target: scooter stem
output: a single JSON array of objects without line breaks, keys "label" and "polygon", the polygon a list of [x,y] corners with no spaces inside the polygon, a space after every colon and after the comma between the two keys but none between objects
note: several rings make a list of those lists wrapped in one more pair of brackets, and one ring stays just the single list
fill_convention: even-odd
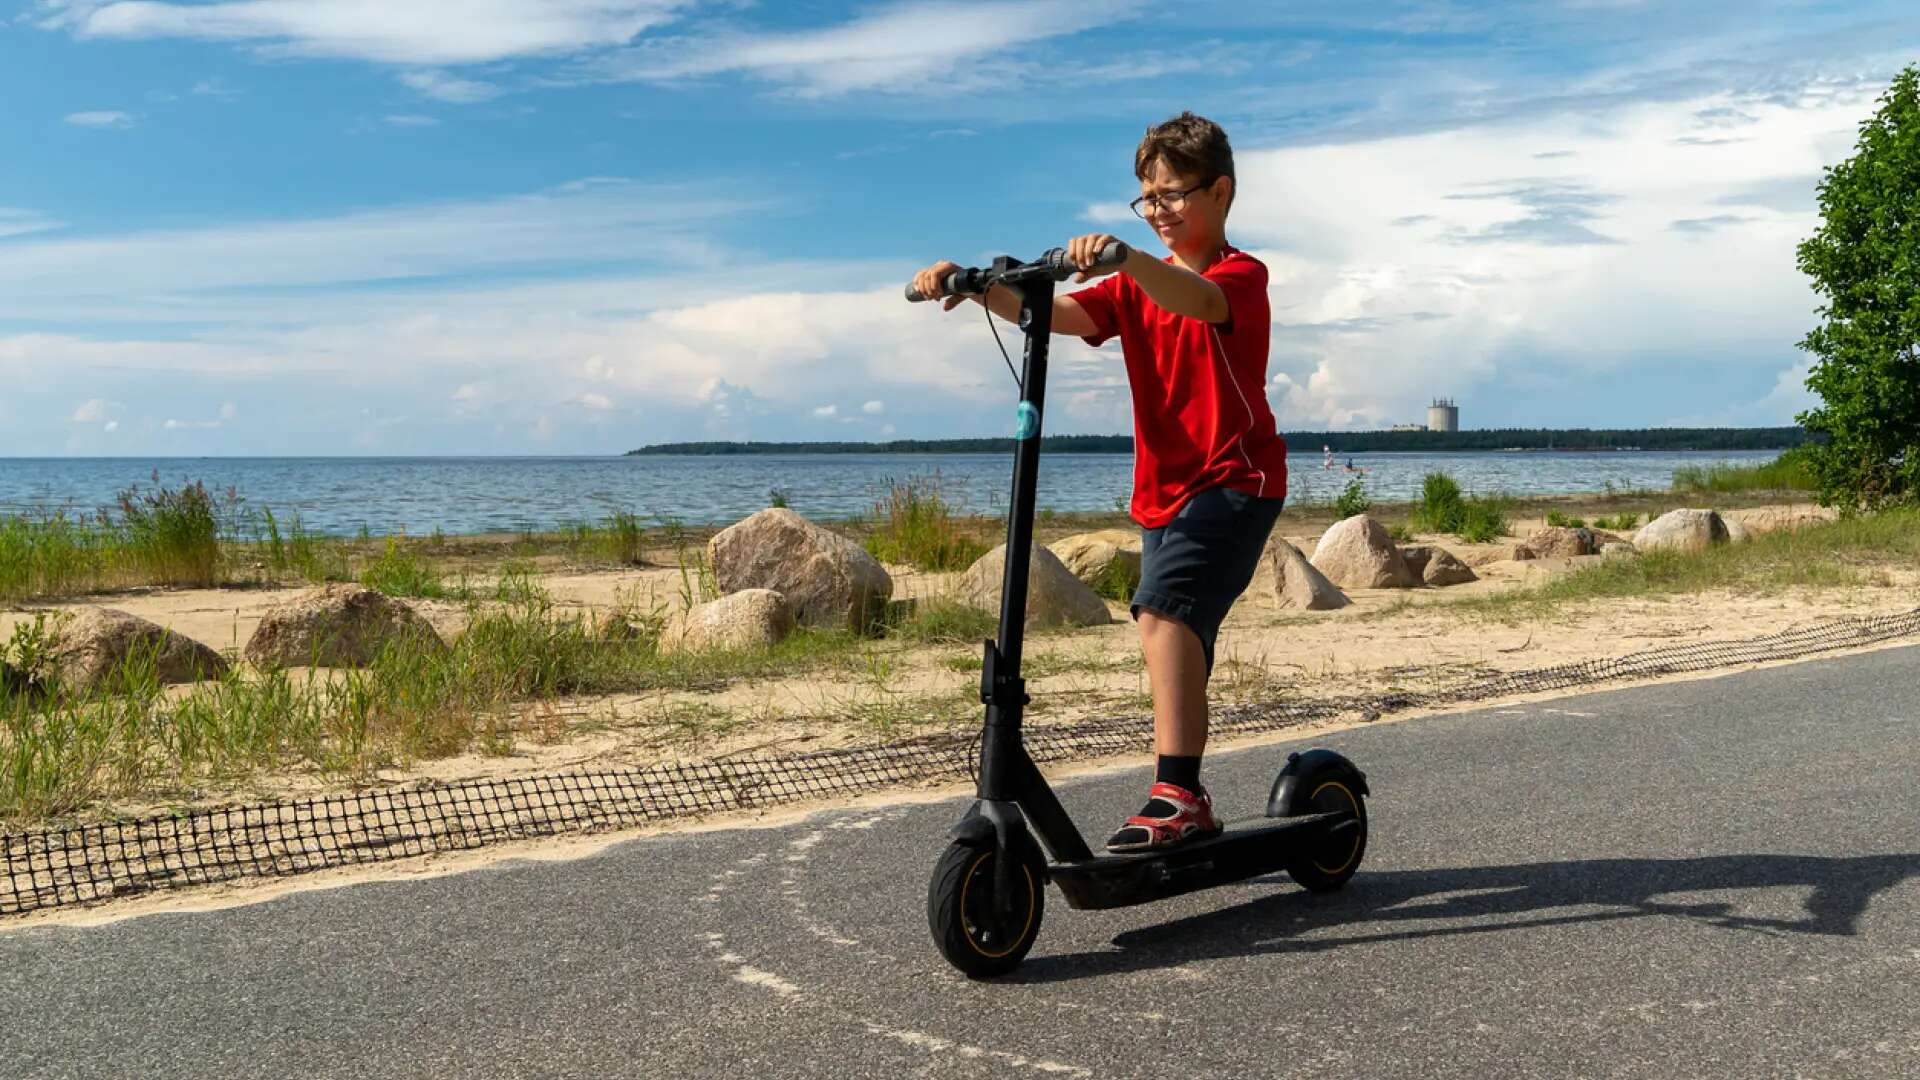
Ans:
[{"label": "scooter stem", "polygon": [[997,642],[987,642],[982,674],[982,700],[988,706],[979,787],[982,799],[1017,800],[1022,784],[1014,762],[1019,749],[1023,710],[1028,700],[1020,674],[1031,554],[1054,285],[1048,278],[1023,282],[1019,325],[1025,336],[1012,485]]}]

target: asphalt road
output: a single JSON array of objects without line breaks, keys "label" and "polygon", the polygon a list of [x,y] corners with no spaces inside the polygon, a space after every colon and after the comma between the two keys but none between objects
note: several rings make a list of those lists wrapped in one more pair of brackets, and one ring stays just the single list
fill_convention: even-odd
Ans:
[{"label": "asphalt road", "polygon": [[[1235,1077],[1911,1077],[1920,1074],[1920,691],[1920,648],[1902,650],[1360,729],[1321,738],[1362,764],[1374,788],[1369,859],[1344,893],[1315,898],[1277,877],[1115,912],[1070,912],[1054,892],[1035,953],[1009,980],[971,984],[950,971],[931,948],[924,919],[926,875],[964,801],[823,814],[791,826],[639,838],[573,863],[513,863],[448,877],[299,893],[241,909],[148,916],[98,928],[42,927],[0,934],[0,1077]],[[1229,815],[1254,813],[1287,746],[1213,755],[1206,777]],[[1145,769],[1068,783],[1062,797],[1091,837],[1137,807]]]}]

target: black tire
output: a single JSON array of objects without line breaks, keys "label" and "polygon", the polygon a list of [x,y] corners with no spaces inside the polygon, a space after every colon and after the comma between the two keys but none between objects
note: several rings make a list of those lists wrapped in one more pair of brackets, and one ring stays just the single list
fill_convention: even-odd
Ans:
[{"label": "black tire", "polygon": [[948,962],[970,978],[986,978],[1006,974],[1020,965],[1037,937],[1044,910],[1044,864],[1038,851],[1029,844],[1015,852],[1019,865],[1013,867],[1010,882],[1016,896],[1005,921],[999,917],[993,893],[996,850],[957,842],[950,844],[935,866],[929,889],[927,913],[934,942]]},{"label": "black tire", "polygon": [[1303,845],[1301,855],[1287,866],[1288,874],[1299,884],[1311,892],[1322,893],[1337,891],[1356,873],[1364,855],[1367,841],[1367,820],[1364,797],[1355,778],[1342,770],[1322,769],[1302,778],[1287,809],[1287,816],[1351,810],[1358,825],[1334,834],[1317,843]]}]

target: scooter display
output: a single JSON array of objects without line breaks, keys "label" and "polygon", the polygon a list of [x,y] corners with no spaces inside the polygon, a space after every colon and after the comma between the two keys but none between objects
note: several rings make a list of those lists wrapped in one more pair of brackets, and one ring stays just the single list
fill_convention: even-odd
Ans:
[{"label": "scooter display", "polygon": [[[1032,263],[1001,256],[990,267],[954,270],[943,283],[945,295],[984,295],[995,283],[1018,290],[1021,302],[1018,324],[1025,337],[998,637],[985,642],[980,697],[986,707],[975,803],[950,833],[951,842],[935,864],[928,895],[928,919],[935,944],[952,966],[973,979],[1007,974],[1019,966],[1033,945],[1042,921],[1046,884],[1056,885],[1073,909],[1104,909],[1139,904],[1284,870],[1308,891],[1329,892],[1342,888],[1357,870],[1367,845],[1366,777],[1344,756],[1322,747],[1289,754],[1269,791],[1263,816],[1228,823],[1220,834],[1149,852],[1095,857],[1023,745],[1022,712],[1030,700],[1020,673],[1055,284],[1079,271],[1063,249],[1053,249]],[[1128,247],[1115,240],[1098,255],[1097,265],[1115,267],[1127,258]],[[907,287],[908,301],[938,300]]]}]

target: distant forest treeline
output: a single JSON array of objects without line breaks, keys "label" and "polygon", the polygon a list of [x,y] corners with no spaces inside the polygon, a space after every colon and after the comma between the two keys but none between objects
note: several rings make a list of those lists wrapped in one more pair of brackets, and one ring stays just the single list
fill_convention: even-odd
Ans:
[{"label": "distant forest treeline", "polygon": [[[1288,432],[1282,434],[1294,452],[1311,452],[1328,445],[1337,454],[1362,452],[1616,449],[1661,450],[1760,450],[1792,448],[1810,440],[1808,432],[1798,427],[1769,428],[1540,429],[1494,429],[1451,432],[1426,431]],[[873,442],[691,442],[654,445],[630,451],[630,455],[875,454],[1006,452],[1012,439],[1005,437]],[[1125,435],[1066,435],[1042,437],[1042,450],[1048,453],[1132,453],[1133,438]]]}]

